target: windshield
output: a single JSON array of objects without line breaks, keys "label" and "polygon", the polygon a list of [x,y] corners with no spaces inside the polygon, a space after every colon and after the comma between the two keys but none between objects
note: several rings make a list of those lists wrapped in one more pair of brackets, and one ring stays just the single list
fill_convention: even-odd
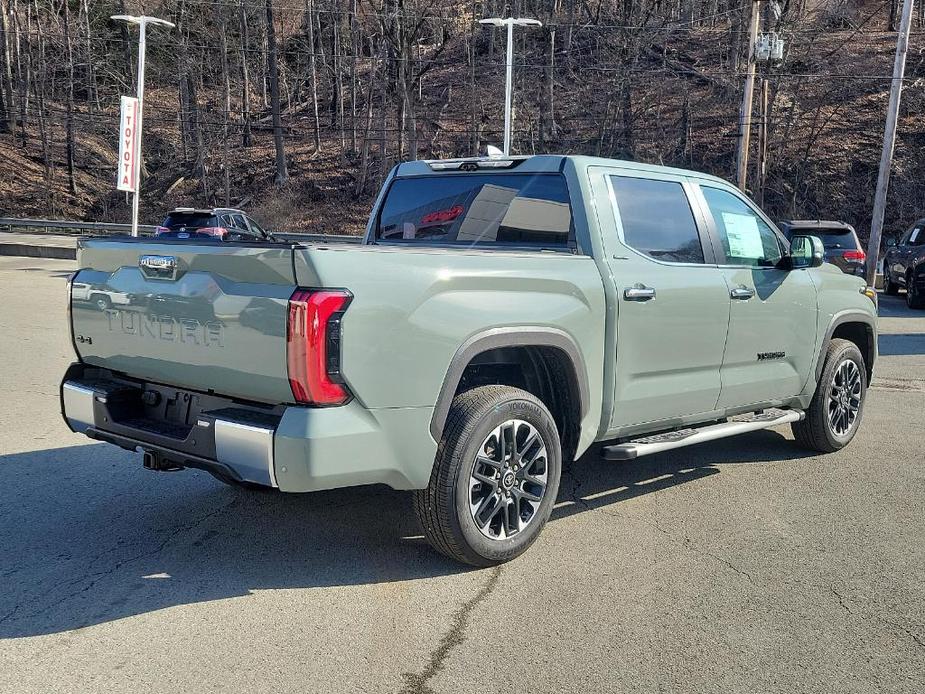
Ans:
[{"label": "windshield", "polygon": [[558,174],[451,174],[395,180],[390,187],[379,216],[375,237],[381,240],[414,243],[449,243],[467,245],[536,245],[544,247],[564,247],[568,245],[572,220],[567,188],[564,177]]}]

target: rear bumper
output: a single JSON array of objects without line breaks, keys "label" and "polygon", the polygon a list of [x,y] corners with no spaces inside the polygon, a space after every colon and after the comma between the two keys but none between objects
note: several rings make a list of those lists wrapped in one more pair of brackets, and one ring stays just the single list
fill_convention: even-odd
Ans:
[{"label": "rear bumper", "polygon": [[61,385],[62,412],[68,425],[73,431],[132,450],[141,449],[155,453],[159,458],[181,467],[193,467],[210,470],[235,479],[274,488],[278,487],[275,475],[274,444],[275,427],[272,421],[255,422],[246,410],[221,410],[213,414],[202,413],[194,426],[181,437],[144,428],[135,420],[124,420],[118,412],[123,390],[117,390],[102,382],[66,380]]},{"label": "rear bumper", "polygon": [[73,365],[61,385],[61,405],[63,417],[72,431],[131,450],[144,450],[175,466],[205,469],[231,479],[250,482],[290,492],[304,492],[367,484],[385,484],[396,489],[423,489],[428,483],[437,448],[427,428],[434,408],[393,408],[368,411],[355,400],[345,406],[332,408],[278,407],[267,414],[234,402],[199,394],[207,405],[185,426],[172,427],[145,419],[137,404],[145,384],[133,388],[123,380],[110,380],[83,374],[82,365]]}]

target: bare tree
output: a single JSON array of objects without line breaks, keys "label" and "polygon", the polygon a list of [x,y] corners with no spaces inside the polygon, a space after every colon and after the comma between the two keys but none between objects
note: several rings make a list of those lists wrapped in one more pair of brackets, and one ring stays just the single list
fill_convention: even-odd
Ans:
[{"label": "bare tree", "polygon": [[266,0],[266,24],[268,75],[270,102],[272,112],[274,147],[275,145],[275,184],[279,187],[288,183],[289,177],[283,140],[280,102],[278,57],[272,0]]}]

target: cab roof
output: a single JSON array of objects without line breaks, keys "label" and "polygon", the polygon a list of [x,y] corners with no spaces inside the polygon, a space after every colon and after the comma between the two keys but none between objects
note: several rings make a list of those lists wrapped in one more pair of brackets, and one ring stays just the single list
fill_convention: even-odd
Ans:
[{"label": "cab roof", "polygon": [[401,163],[398,167],[395,175],[401,177],[430,175],[458,171],[500,171],[513,170],[524,173],[549,173],[561,171],[568,161],[577,169],[585,169],[596,166],[610,167],[633,171],[668,174],[708,180],[729,185],[729,182],[717,177],[700,172],[658,165],[654,165],[631,161],[579,155],[516,155],[493,157],[488,156],[434,160],[419,160]]}]

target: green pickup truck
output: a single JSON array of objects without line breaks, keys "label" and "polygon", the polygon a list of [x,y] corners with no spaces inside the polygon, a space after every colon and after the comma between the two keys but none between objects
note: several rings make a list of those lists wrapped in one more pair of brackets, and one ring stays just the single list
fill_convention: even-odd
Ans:
[{"label": "green pickup truck", "polygon": [[[606,459],[621,461],[790,422],[798,444],[826,453],[844,447],[857,432],[877,350],[875,295],[858,279],[823,263],[824,249],[815,236],[784,237],[755,205],[723,180],[687,171],[573,155],[407,162],[395,167],[378,196],[362,244],[116,238],[80,241],[74,285],[91,288],[70,296],[70,323],[77,357],[60,386],[63,415],[72,430],[137,452],[149,469],[201,468],[226,483],[298,492],[377,483],[413,492],[414,508],[432,546],[460,562],[483,566],[507,561],[525,551],[541,532],[556,500],[562,468],[594,445]],[[121,302],[91,301],[94,292]]]}]

